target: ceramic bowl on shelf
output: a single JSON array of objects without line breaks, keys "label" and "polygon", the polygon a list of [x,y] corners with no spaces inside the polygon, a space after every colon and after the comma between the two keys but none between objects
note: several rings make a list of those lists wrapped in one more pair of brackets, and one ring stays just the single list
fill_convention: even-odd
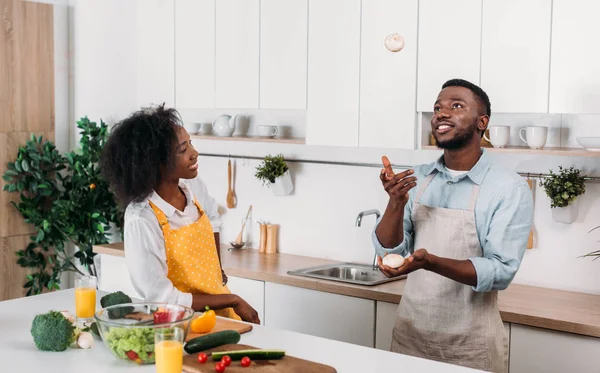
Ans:
[{"label": "ceramic bowl on shelf", "polygon": [[589,151],[600,152],[600,137],[577,137],[576,139],[579,144],[584,148]]},{"label": "ceramic bowl on shelf", "polygon": [[171,329],[178,328],[183,330],[183,339],[186,339],[190,322],[194,315],[193,309],[179,305],[160,303],[147,302],[145,303],[135,303],[121,304],[100,309],[95,316],[101,338],[105,346],[118,358],[140,364],[154,364],[154,333],[167,332]]}]

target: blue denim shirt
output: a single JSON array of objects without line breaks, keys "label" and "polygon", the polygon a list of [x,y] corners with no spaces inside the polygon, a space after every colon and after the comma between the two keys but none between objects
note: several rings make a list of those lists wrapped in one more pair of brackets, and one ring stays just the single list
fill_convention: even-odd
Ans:
[{"label": "blue denim shirt", "polygon": [[496,167],[491,163],[490,155],[482,148],[483,153],[476,165],[467,173],[453,178],[445,167],[442,156],[434,163],[414,167],[417,184],[409,193],[409,200],[405,207],[404,220],[404,241],[394,248],[384,248],[378,240],[375,231],[381,219],[378,220],[372,233],[372,239],[376,252],[381,256],[386,253],[396,253],[404,256],[414,252],[414,229],[411,215],[415,196],[425,178],[435,170],[439,171],[422,195],[420,203],[427,206],[467,210],[474,184],[480,184],[480,190],[475,208],[476,228],[483,255],[479,257],[468,258],[474,266],[477,274],[477,284],[473,289],[478,292],[506,289],[512,281],[519,267],[524,254],[533,219],[533,196],[525,180],[516,173]]}]

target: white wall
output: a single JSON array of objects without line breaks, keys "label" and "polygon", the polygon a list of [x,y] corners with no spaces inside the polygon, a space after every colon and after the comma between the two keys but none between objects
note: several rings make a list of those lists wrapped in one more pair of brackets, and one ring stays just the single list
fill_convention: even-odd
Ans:
[{"label": "white wall", "polygon": [[[384,212],[388,197],[380,186],[377,168],[290,163],[295,189],[291,196],[276,197],[254,177],[254,170],[260,161],[238,159],[234,161],[236,172],[235,189],[239,205],[230,211],[226,207],[227,181],[227,158],[201,157],[200,162],[200,173],[210,192],[222,207],[224,224],[221,242],[229,242],[236,237],[249,205],[253,204],[253,218],[267,220],[280,225],[280,252],[345,261],[371,262],[373,253],[370,237],[375,217],[365,217],[361,228],[354,227],[356,216],[360,211],[376,208]],[[540,186],[535,187],[535,248],[527,251],[515,282],[524,284],[600,294],[600,262],[577,257],[599,247],[600,233],[588,234],[589,230],[600,223],[600,183],[587,183],[587,192],[581,199],[578,221],[570,225],[558,223],[552,220],[549,200]],[[235,154],[254,156],[282,153],[288,158],[315,159],[331,159],[348,162],[378,163],[382,154],[387,154],[394,164],[416,164],[435,160],[440,151],[402,151],[386,149],[353,149],[291,145],[259,144],[196,140],[194,144],[200,153]],[[567,157],[493,154],[493,161],[520,172],[547,172],[551,168],[556,170],[558,165],[581,167],[590,176],[600,176],[600,163],[597,158],[571,158]],[[254,223],[252,235],[255,244],[259,239],[258,226]]]}]

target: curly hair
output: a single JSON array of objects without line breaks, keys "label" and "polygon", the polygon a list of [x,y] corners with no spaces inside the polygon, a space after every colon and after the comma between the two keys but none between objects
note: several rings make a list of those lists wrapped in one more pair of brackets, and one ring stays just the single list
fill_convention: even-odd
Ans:
[{"label": "curly hair", "polygon": [[111,189],[117,197],[123,210],[132,202],[140,202],[147,198],[163,179],[164,171],[174,167],[174,154],[178,137],[177,132],[182,123],[179,113],[173,108],[166,109],[163,104],[155,108],[137,111],[129,117],[114,125],[101,155],[100,164],[101,172],[109,183]]}]

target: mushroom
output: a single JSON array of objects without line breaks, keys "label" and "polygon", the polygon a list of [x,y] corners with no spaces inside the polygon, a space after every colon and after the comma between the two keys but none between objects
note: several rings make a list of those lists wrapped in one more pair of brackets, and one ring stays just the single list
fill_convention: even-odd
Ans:
[{"label": "mushroom", "polygon": [[405,258],[401,255],[397,254],[388,254],[384,256],[382,260],[383,264],[389,267],[393,268],[397,268],[401,267],[404,263],[405,262]]},{"label": "mushroom", "polygon": [[385,44],[386,48],[392,52],[398,52],[404,48],[405,44],[404,38],[398,34],[394,33],[389,35],[385,38]]}]

